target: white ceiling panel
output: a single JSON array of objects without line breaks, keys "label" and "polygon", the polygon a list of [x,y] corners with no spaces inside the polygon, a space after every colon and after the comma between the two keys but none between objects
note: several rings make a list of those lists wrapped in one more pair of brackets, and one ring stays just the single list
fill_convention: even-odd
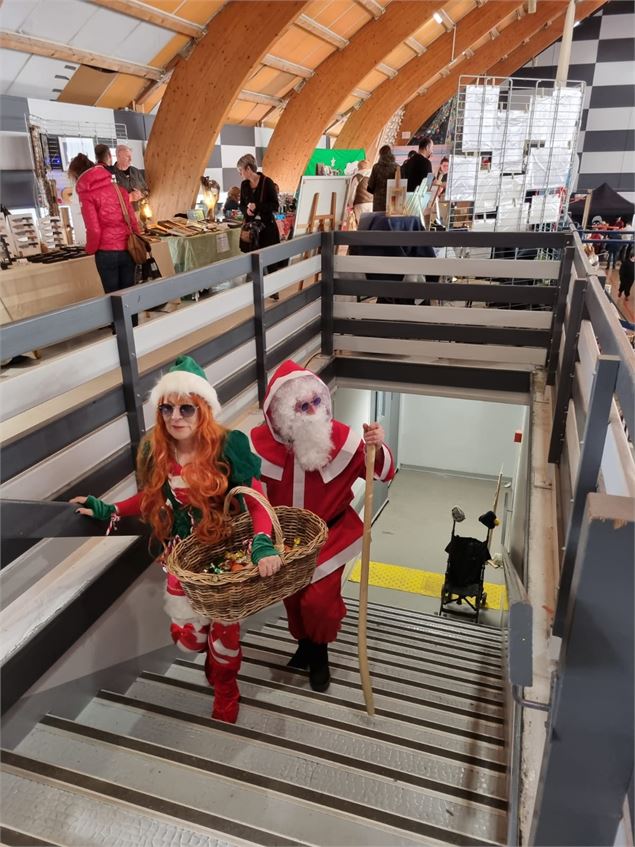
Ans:
[{"label": "white ceiling panel", "polygon": [[15,51],[0,49],[0,84],[2,93],[7,93],[7,89],[16,78],[29,59],[31,55]]},{"label": "white ceiling panel", "polygon": [[39,5],[40,0],[5,0],[0,9],[0,25],[5,29],[17,31],[29,16],[34,8]]},{"label": "white ceiling panel", "polygon": [[39,56],[31,56],[14,81],[5,93],[15,96],[35,97],[45,99],[56,99],[58,95],[53,89],[57,88],[64,89],[65,80],[56,80],[54,75],[58,74],[68,76],[69,72],[64,68],[64,62]]},{"label": "white ceiling panel", "polygon": [[75,0],[42,0],[24,21],[21,26],[21,33],[63,43],[68,43],[97,12],[97,7]]},{"label": "white ceiling panel", "polygon": [[165,47],[174,36],[173,32],[148,23],[140,23],[128,37],[120,44],[116,48],[112,55],[119,58],[144,64],[151,64],[152,60],[157,53]]},{"label": "white ceiling panel", "polygon": [[103,8],[93,7],[96,11],[73,38],[66,42],[79,48],[110,56],[119,56],[117,49],[133,32],[139,24],[132,18]]}]

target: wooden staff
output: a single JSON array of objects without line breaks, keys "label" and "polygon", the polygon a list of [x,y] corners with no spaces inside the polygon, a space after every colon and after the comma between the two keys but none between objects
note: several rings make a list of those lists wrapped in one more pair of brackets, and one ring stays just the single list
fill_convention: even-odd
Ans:
[{"label": "wooden staff", "polygon": [[[498,476],[496,489],[493,504],[492,510],[496,515],[497,509],[501,485],[503,469],[502,466]],[[488,531],[487,540],[486,542],[488,549],[490,544],[493,532],[493,528]]]},{"label": "wooden staff", "polygon": [[362,549],[359,603],[358,636],[358,653],[360,673],[366,707],[369,717],[375,714],[372,686],[368,665],[367,644],[367,617],[369,570],[373,493],[374,470],[376,449],[375,444],[366,446],[366,474],[365,485],[363,542]]}]

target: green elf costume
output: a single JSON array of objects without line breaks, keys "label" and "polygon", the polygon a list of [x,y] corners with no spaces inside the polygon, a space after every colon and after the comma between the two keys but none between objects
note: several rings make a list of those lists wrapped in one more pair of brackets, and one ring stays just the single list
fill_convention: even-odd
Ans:
[{"label": "green elf costume", "polygon": [[[228,625],[206,619],[194,611],[179,581],[172,574],[167,574],[164,607],[171,620],[170,629],[172,639],[179,648],[186,651],[206,652],[205,673],[215,692],[212,716],[227,722],[235,723],[238,713],[239,694],[236,678],[241,664],[240,627],[238,623]],[[202,368],[189,356],[181,356],[151,391],[150,400],[156,410],[168,395],[195,395],[208,404],[216,419],[221,409],[216,392],[207,379]],[[260,474],[261,460],[251,450],[248,437],[238,430],[227,431],[220,458],[230,468],[226,489],[245,484],[262,493]],[[164,484],[166,503],[172,511],[173,518],[170,542],[190,535],[200,514],[189,506],[189,490],[181,475],[182,469],[175,458],[170,462],[169,475]],[[251,516],[254,530],[251,558],[255,566],[264,557],[279,555],[271,540],[271,521],[265,510],[251,498],[245,498],[245,504]],[[131,498],[111,505],[89,495],[85,505],[92,510],[95,518],[116,523],[118,516],[141,516],[142,493],[138,492]],[[152,437],[141,446],[145,461],[151,461]]]}]

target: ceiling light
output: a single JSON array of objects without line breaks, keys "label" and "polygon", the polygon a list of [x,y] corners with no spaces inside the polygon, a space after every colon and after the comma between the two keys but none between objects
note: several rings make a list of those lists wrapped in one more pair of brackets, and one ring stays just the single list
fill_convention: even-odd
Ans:
[{"label": "ceiling light", "polygon": [[443,22],[443,20],[439,12],[435,12],[434,11],[433,18],[437,23],[441,25]]},{"label": "ceiling light", "polygon": [[537,0],[527,0],[527,9],[528,13],[532,14],[536,12],[537,4]]},{"label": "ceiling light", "polygon": [[495,27],[489,32],[489,36],[491,40],[495,40],[496,38],[500,36],[500,34],[499,30]]}]

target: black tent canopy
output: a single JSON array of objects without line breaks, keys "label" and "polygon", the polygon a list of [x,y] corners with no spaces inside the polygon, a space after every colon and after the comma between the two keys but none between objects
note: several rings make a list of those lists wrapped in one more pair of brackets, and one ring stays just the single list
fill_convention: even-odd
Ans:
[{"label": "black tent canopy", "polygon": [[[627,222],[635,212],[635,205],[628,201],[606,183],[602,183],[598,188],[593,190],[588,218],[589,224],[594,216],[598,215],[605,219],[613,219],[621,217]],[[569,203],[569,213],[572,219],[581,221],[584,211],[585,199]]]}]

